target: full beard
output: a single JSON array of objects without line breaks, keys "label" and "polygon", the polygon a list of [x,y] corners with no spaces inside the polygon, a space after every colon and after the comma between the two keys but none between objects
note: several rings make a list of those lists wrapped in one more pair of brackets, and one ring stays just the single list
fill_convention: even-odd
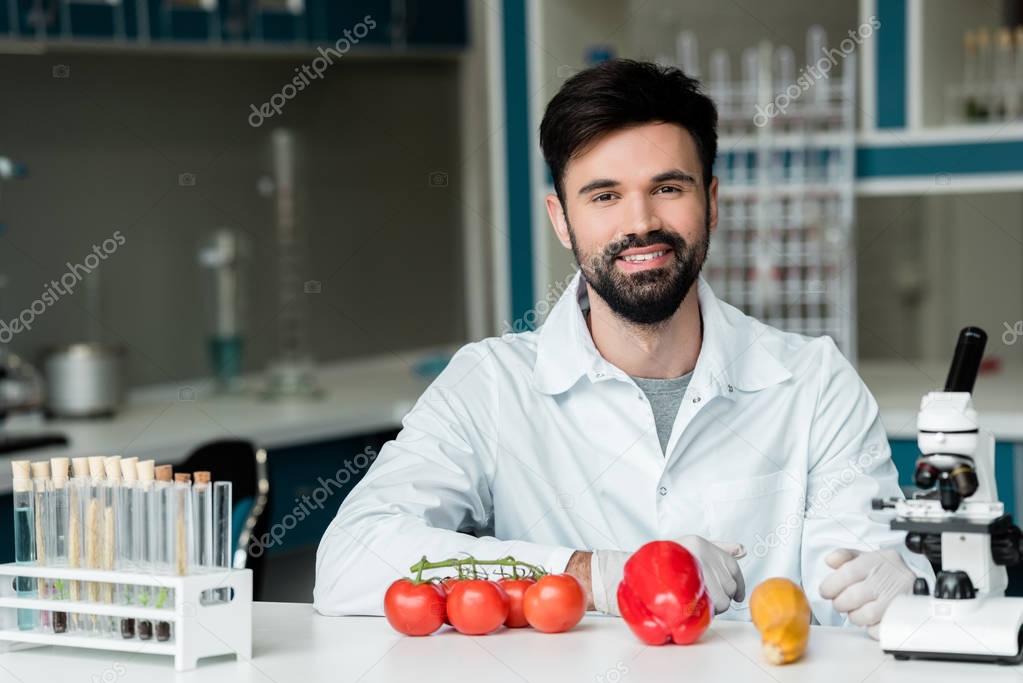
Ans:
[{"label": "full beard", "polygon": [[[633,324],[647,326],[655,326],[667,320],[676,312],[701,271],[709,250],[709,221],[703,237],[691,245],[674,232],[658,230],[640,236],[628,235],[623,239],[609,244],[597,254],[582,254],[576,241],[574,231],[568,226],[573,252],[585,280],[616,315]],[[674,257],[669,265],[651,270],[632,273],[624,272],[616,266],[616,261],[622,250],[667,243]]]}]

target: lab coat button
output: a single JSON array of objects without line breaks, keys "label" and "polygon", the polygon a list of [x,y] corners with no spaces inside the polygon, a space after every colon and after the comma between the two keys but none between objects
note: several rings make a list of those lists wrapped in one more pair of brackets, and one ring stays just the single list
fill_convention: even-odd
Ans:
[{"label": "lab coat button", "polygon": [[663,486],[662,485],[659,489],[659,493],[663,496],[667,494],[667,488]]},{"label": "lab coat button", "polygon": [[734,390],[732,385],[730,383],[727,387],[729,393],[732,393],[733,391]]},{"label": "lab coat button", "polygon": [[699,396],[695,396],[692,401],[695,405],[695,403],[699,403],[701,401],[701,397]]}]

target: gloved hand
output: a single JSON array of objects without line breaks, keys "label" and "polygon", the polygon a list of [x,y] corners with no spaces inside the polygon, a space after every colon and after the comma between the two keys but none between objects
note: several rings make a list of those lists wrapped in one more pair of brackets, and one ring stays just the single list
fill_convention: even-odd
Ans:
[{"label": "gloved hand", "polygon": [[[736,561],[746,554],[741,544],[711,542],[699,536],[687,535],[675,541],[691,552],[700,563],[708,595],[717,614],[727,610],[733,598],[738,601],[743,600],[745,595],[744,579]],[[595,550],[591,558],[591,585],[595,610],[620,617],[617,601],[617,588],[623,577],[625,563],[632,552],[616,550]]]},{"label": "gloved hand", "polygon": [[911,592],[916,576],[896,550],[869,551],[841,548],[833,551],[824,558],[827,565],[835,570],[820,583],[821,598],[830,599],[836,611],[847,614],[852,623],[867,627],[867,633],[874,639],[879,639],[879,624],[888,606],[897,595]]}]

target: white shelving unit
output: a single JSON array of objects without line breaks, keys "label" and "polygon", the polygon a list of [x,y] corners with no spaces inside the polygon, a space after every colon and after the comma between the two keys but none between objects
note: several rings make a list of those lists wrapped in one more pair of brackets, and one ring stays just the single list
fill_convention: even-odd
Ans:
[{"label": "white shelving unit", "polygon": [[[0,651],[51,645],[169,656],[173,657],[175,671],[193,670],[201,658],[234,653],[239,659],[250,659],[252,646],[252,571],[247,569],[198,573],[184,576],[176,576],[99,570],[33,566],[9,563],[0,565],[0,575],[36,579],[57,579],[172,589],[172,602],[168,607],[158,608],[94,602],[27,598],[16,594],[13,580],[0,581]],[[19,629],[18,613],[23,610],[132,618],[171,623],[171,638],[164,642],[79,633],[58,633]],[[228,601],[207,601],[202,595],[214,590],[229,597]]]}]

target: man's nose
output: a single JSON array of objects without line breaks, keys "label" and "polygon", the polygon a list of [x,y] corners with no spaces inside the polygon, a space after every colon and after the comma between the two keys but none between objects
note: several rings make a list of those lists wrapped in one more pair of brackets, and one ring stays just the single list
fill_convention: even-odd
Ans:
[{"label": "man's nose", "polygon": [[629,200],[628,225],[624,226],[626,232],[634,234],[644,234],[656,230],[662,229],[663,225],[654,208],[651,198],[643,194],[639,194]]}]

